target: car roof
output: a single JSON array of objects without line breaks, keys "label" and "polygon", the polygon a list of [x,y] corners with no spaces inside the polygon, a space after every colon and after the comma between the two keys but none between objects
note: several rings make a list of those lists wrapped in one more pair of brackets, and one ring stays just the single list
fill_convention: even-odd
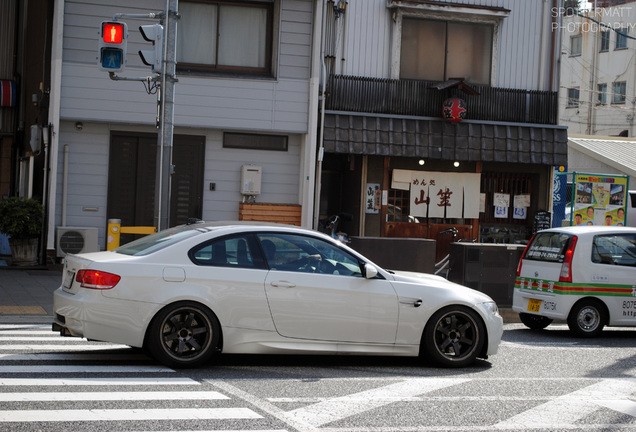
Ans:
[{"label": "car roof", "polygon": [[593,226],[581,225],[579,226],[574,226],[554,228],[540,231],[538,232],[557,232],[574,235],[593,235],[615,233],[627,233],[636,234],[636,228],[632,227],[610,226]]},{"label": "car roof", "polygon": [[268,222],[248,221],[212,221],[208,222],[202,221],[197,221],[174,228],[187,230],[194,229],[203,231],[223,233],[224,231],[235,232],[235,230],[246,231],[288,231],[303,234],[308,234],[317,235],[331,238],[325,234],[318,231],[294,225]]}]

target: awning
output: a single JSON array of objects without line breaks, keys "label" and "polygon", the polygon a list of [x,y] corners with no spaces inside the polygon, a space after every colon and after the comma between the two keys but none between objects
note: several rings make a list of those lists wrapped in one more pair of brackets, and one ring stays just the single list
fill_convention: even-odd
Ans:
[{"label": "awning", "polygon": [[325,112],[324,145],[326,152],[334,153],[412,157],[449,160],[539,164],[546,165],[567,165],[567,128],[560,126],[521,124],[506,124],[491,122],[465,121],[455,124],[435,119],[373,115],[364,115],[339,112]]}]

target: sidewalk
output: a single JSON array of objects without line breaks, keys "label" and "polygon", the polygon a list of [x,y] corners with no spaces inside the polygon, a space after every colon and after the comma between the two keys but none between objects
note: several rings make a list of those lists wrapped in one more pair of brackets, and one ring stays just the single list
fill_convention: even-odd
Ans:
[{"label": "sidewalk", "polygon": [[52,321],[53,311],[53,292],[60,286],[62,279],[61,265],[60,268],[41,268],[25,269],[6,267],[0,267],[0,321],[16,320],[23,321],[27,320]]},{"label": "sidewalk", "polygon": [[[0,267],[0,322],[19,318],[19,320],[37,320],[52,321],[53,313],[53,292],[60,286],[62,279],[62,271],[61,266],[57,268],[25,269],[6,267]],[[512,323],[519,322],[518,314],[514,313],[510,308],[500,308],[500,313],[504,319],[504,323]]]}]

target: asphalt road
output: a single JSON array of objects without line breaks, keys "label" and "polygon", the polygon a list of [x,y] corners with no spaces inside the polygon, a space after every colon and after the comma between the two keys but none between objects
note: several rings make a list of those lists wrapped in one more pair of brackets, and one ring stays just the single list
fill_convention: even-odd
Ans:
[{"label": "asphalt road", "polygon": [[327,431],[391,432],[400,431],[475,431],[636,430],[636,331],[631,329],[608,329],[600,339],[574,339],[562,323],[539,332],[527,330],[521,324],[507,324],[499,354],[466,369],[436,369],[420,359],[405,358],[290,356],[223,356],[207,367],[193,370],[172,370],[159,365],[138,350],[96,342],[58,337],[44,319],[10,323],[5,319],[0,325],[0,431],[195,431]]}]

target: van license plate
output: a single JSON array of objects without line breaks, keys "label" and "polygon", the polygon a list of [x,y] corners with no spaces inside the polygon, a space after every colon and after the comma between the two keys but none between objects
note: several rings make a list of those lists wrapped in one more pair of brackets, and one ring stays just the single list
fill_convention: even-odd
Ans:
[{"label": "van license plate", "polygon": [[528,311],[538,313],[540,310],[541,305],[543,300],[529,299],[527,309]]}]

